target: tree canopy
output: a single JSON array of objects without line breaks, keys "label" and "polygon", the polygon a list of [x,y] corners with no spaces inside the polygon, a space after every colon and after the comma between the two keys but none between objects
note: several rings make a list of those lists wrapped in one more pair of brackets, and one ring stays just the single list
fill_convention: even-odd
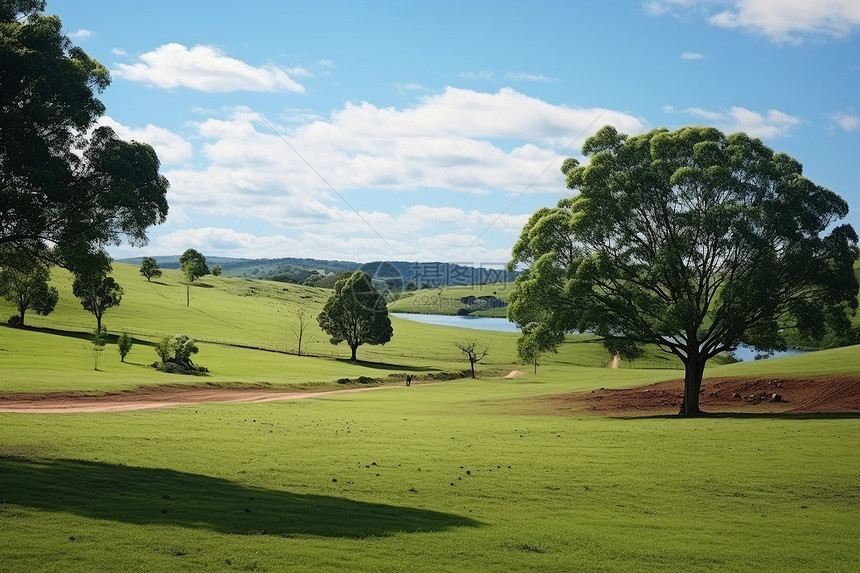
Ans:
[{"label": "tree canopy", "polygon": [[18,259],[13,266],[9,264],[0,268],[0,295],[10,301],[15,303],[19,314],[15,322],[20,326],[24,326],[25,312],[30,309],[43,316],[52,312],[57,304],[59,296],[57,289],[48,285],[50,270],[44,263],[31,259]]},{"label": "tree canopy", "polygon": [[383,345],[391,340],[393,333],[385,298],[373,285],[369,275],[361,271],[356,271],[348,277],[340,280],[335,285],[335,291],[326,303],[317,319],[321,329],[331,336],[330,342],[335,345],[345,341],[351,349],[351,359],[355,362],[357,349],[361,344]]},{"label": "tree canopy", "polygon": [[522,230],[509,267],[526,266],[511,296],[508,316],[521,326],[534,322],[558,336],[571,331],[591,332],[601,337],[610,352],[632,358],[648,343],[679,358],[685,366],[685,392],[680,414],[699,414],[699,393],[706,361],[743,343],[764,350],[784,349],[788,333],[795,331],[809,337],[821,337],[826,331],[845,332],[850,328],[849,315],[856,310],[858,285],[852,266],[858,256],[857,235],[850,225],[833,225],[848,214],[848,204],[835,193],[804,178],[800,162],[743,133],[727,135],[708,127],[688,127],[672,132],[662,128],[631,138],[607,126],[586,141],[582,153],[591,159],[587,166],[569,158],[562,166],[569,187],[579,194],[536,212]]},{"label": "tree canopy", "polygon": [[188,282],[193,282],[198,278],[206,275],[210,272],[206,262],[206,257],[194,249],[187,249],[180,257],[179,261],[182,272],[184,273]]},{"label": "tree canopy", "polygon": [[0,248],[0,254],[16,251],[46,259],[74,270],[110,264],[104,247],[127,240],[134,245],[147,244],[146,228],[164,221],[168,210],[166,199],[167,181],[159,172],[160,164],[154,149],[145,143],[121,141],[109,127],[94,127],[106,108],[96,96],[110,84],[110,76],[106,68],[68,40],[58,17],[40,14],[46,4],[40,0],[0,0],[0,179]]},{"label": "tree canopy", "polygon": [[152,257],[144,257],[141,262],[139,271],[147,280],[149,282],[154,278],[160,278],[163,274],[156,259]]},{"label": "tree canopy", "polygon": [[92,313],[97,318],[97,333],[102,332],[102,318],[107,309],[119,305],[123,294],[123,289],[114,279],[99,272],[77,274],[73,284],[73,295],[79,299],[84,309]]}]

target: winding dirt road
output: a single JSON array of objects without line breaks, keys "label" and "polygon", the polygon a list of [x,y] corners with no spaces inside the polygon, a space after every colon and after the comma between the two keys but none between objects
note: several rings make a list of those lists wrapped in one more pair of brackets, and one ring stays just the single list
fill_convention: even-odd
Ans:
[{"label": "winding dirt road", "polygon": [[170,387],[157,387],[96,396],[85,396],[68,393],[10,393],[0,395],[0,412],[31,413],[79,413],[112,412],[172,407],[199,403],[220,402],[250,402],[254,403],[317,398],[340,394],[348,394],[381,389],[387,386],[369,387],[317,392],[292,392],[251,389],[209,389]]}]

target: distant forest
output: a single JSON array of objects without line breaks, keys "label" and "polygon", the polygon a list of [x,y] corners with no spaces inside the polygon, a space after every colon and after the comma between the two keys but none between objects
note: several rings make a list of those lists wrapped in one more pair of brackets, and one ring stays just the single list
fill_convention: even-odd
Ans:
[{"label": "distant forest", "polygon": [[[518,274],[501,269],[437,262],[384,261],[367,263],[302,258],[244,259],[212,256],[206,258],[209,266],[220,265],[224,276],[271,280],[289,283],[332,288],[335,282],[345,274],[360,270],[367,272],[376,282],[384,282],[386,287],[393,290],[479,285],[513,281]],[[179,255],[155,256],[161,269],[179,269]],[[120,259],[118,262],[139,265],[143,257]]]}]

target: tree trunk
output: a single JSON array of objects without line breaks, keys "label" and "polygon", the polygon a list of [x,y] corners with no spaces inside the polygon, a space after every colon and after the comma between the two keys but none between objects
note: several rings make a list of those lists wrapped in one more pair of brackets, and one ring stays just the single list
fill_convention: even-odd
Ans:
[{"label": "tree trunk", "polygon": [[351,357],[351,361],[357,361],[356,353],[358,345],[355,346],[350,346],[352,354]]},{"label": "tree trunk", "polygon": [[471,360],[470,361],[471,372],[471,376],[474,380],[476,377],[475,372],[475,368],[474,366],[475,362]]},{"label": "tree trunk", "polygon": [[97,331],[96,331],[100,336],[101,332],[101,315],[99,314],[96,315],[97,321]]},{"label": "tree trunk", "polygon": [[687,416],[699,415],[703,413],[699,406],[699,400],[704,368],[706,360],[701,358],[697,355],[690,355],[685,362],[684,398],[678,415]]},{"label": "tree trunk", "polygon": [[24,321],[25,315],[25,310],[27,309],[20,309],[19,307],[20,318],[20,322],[18,326],[23,327],[24,327],[25,323]]}]

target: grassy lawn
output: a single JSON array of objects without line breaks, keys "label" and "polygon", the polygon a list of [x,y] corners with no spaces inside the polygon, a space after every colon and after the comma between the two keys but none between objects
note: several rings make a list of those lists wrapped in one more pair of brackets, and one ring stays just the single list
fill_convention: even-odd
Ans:
[{"label": "grassy lawn", "polygon": [[860,561],[855,535],[860,522],[860,472],[855,454],[860,432],[856,417],[825,416],[698,419],[619,419],[522,415],[508,412],[511,399],[576,387],[637,382],[632,371],[598,371],[602,376],[588,377],[584,368],[576,383],[538,377],[460,381],[285,403],[199,405],[165,410],[102,414],[37,415],[0,414],[0,492],[0,517],[6,526],[0,555],[6,571],[233,570],[485,571],[490,570],[575,571],[856,571]]},{"label": "grassy lawn", "polygon": [[[76,390],[102,392],[155,384],[249,383],[326,388],[338,378],[458,370],[466,367],[452,341],[475,336],[490,343],[491,353],[478,378],[289,402],[204,404],[166,409],[94,414],[0,414],[0,562],[2,571],[692,571],[793,571],[852,572],[860,569],[860,467],[856,452],[860,431],[858,415],[748,416],[689,419],[543,415],[523,405],[543,396],[576,390],[635,386],[682,376],[676,367],[608,369],[606,351],[586,337],[571,337],[558,353],[545,356],[537,372],[514,362],[516,335],[394,321],[395,338],[383,347],[360,347],[361,364],[347,364],[348,349],[330,346],[314,320],[327,291],[260,281],[206,277],[186,308],[185,288],[169,270],[157,285],[138,277],[136,268],[117,264],[115,275],[126,291],[122,305],[104,316],[109,330],[134,332],[137,342],[124,364],[112,344],[102,354],[97,372],[84,334],[95,322],[69,294],[69,276],[56,273],[62,304],[52,316],[27,318],[38,330],[0,328],[0,389],[8,391]],[[779,376],[860,373],[860,351],[851,347],[780,359],[711,367],[706,376]],[[204,339],[196,361],[213,371],[205,378],[166,375],[146,366],[157,357],[147,343],[177,331]],[[226,342],[287,349],[298,307],[312,316],[309,351],[326,357],[303,357],[220,344]],[[500,377],[513,368],[526,372],[517,379]]]}]

